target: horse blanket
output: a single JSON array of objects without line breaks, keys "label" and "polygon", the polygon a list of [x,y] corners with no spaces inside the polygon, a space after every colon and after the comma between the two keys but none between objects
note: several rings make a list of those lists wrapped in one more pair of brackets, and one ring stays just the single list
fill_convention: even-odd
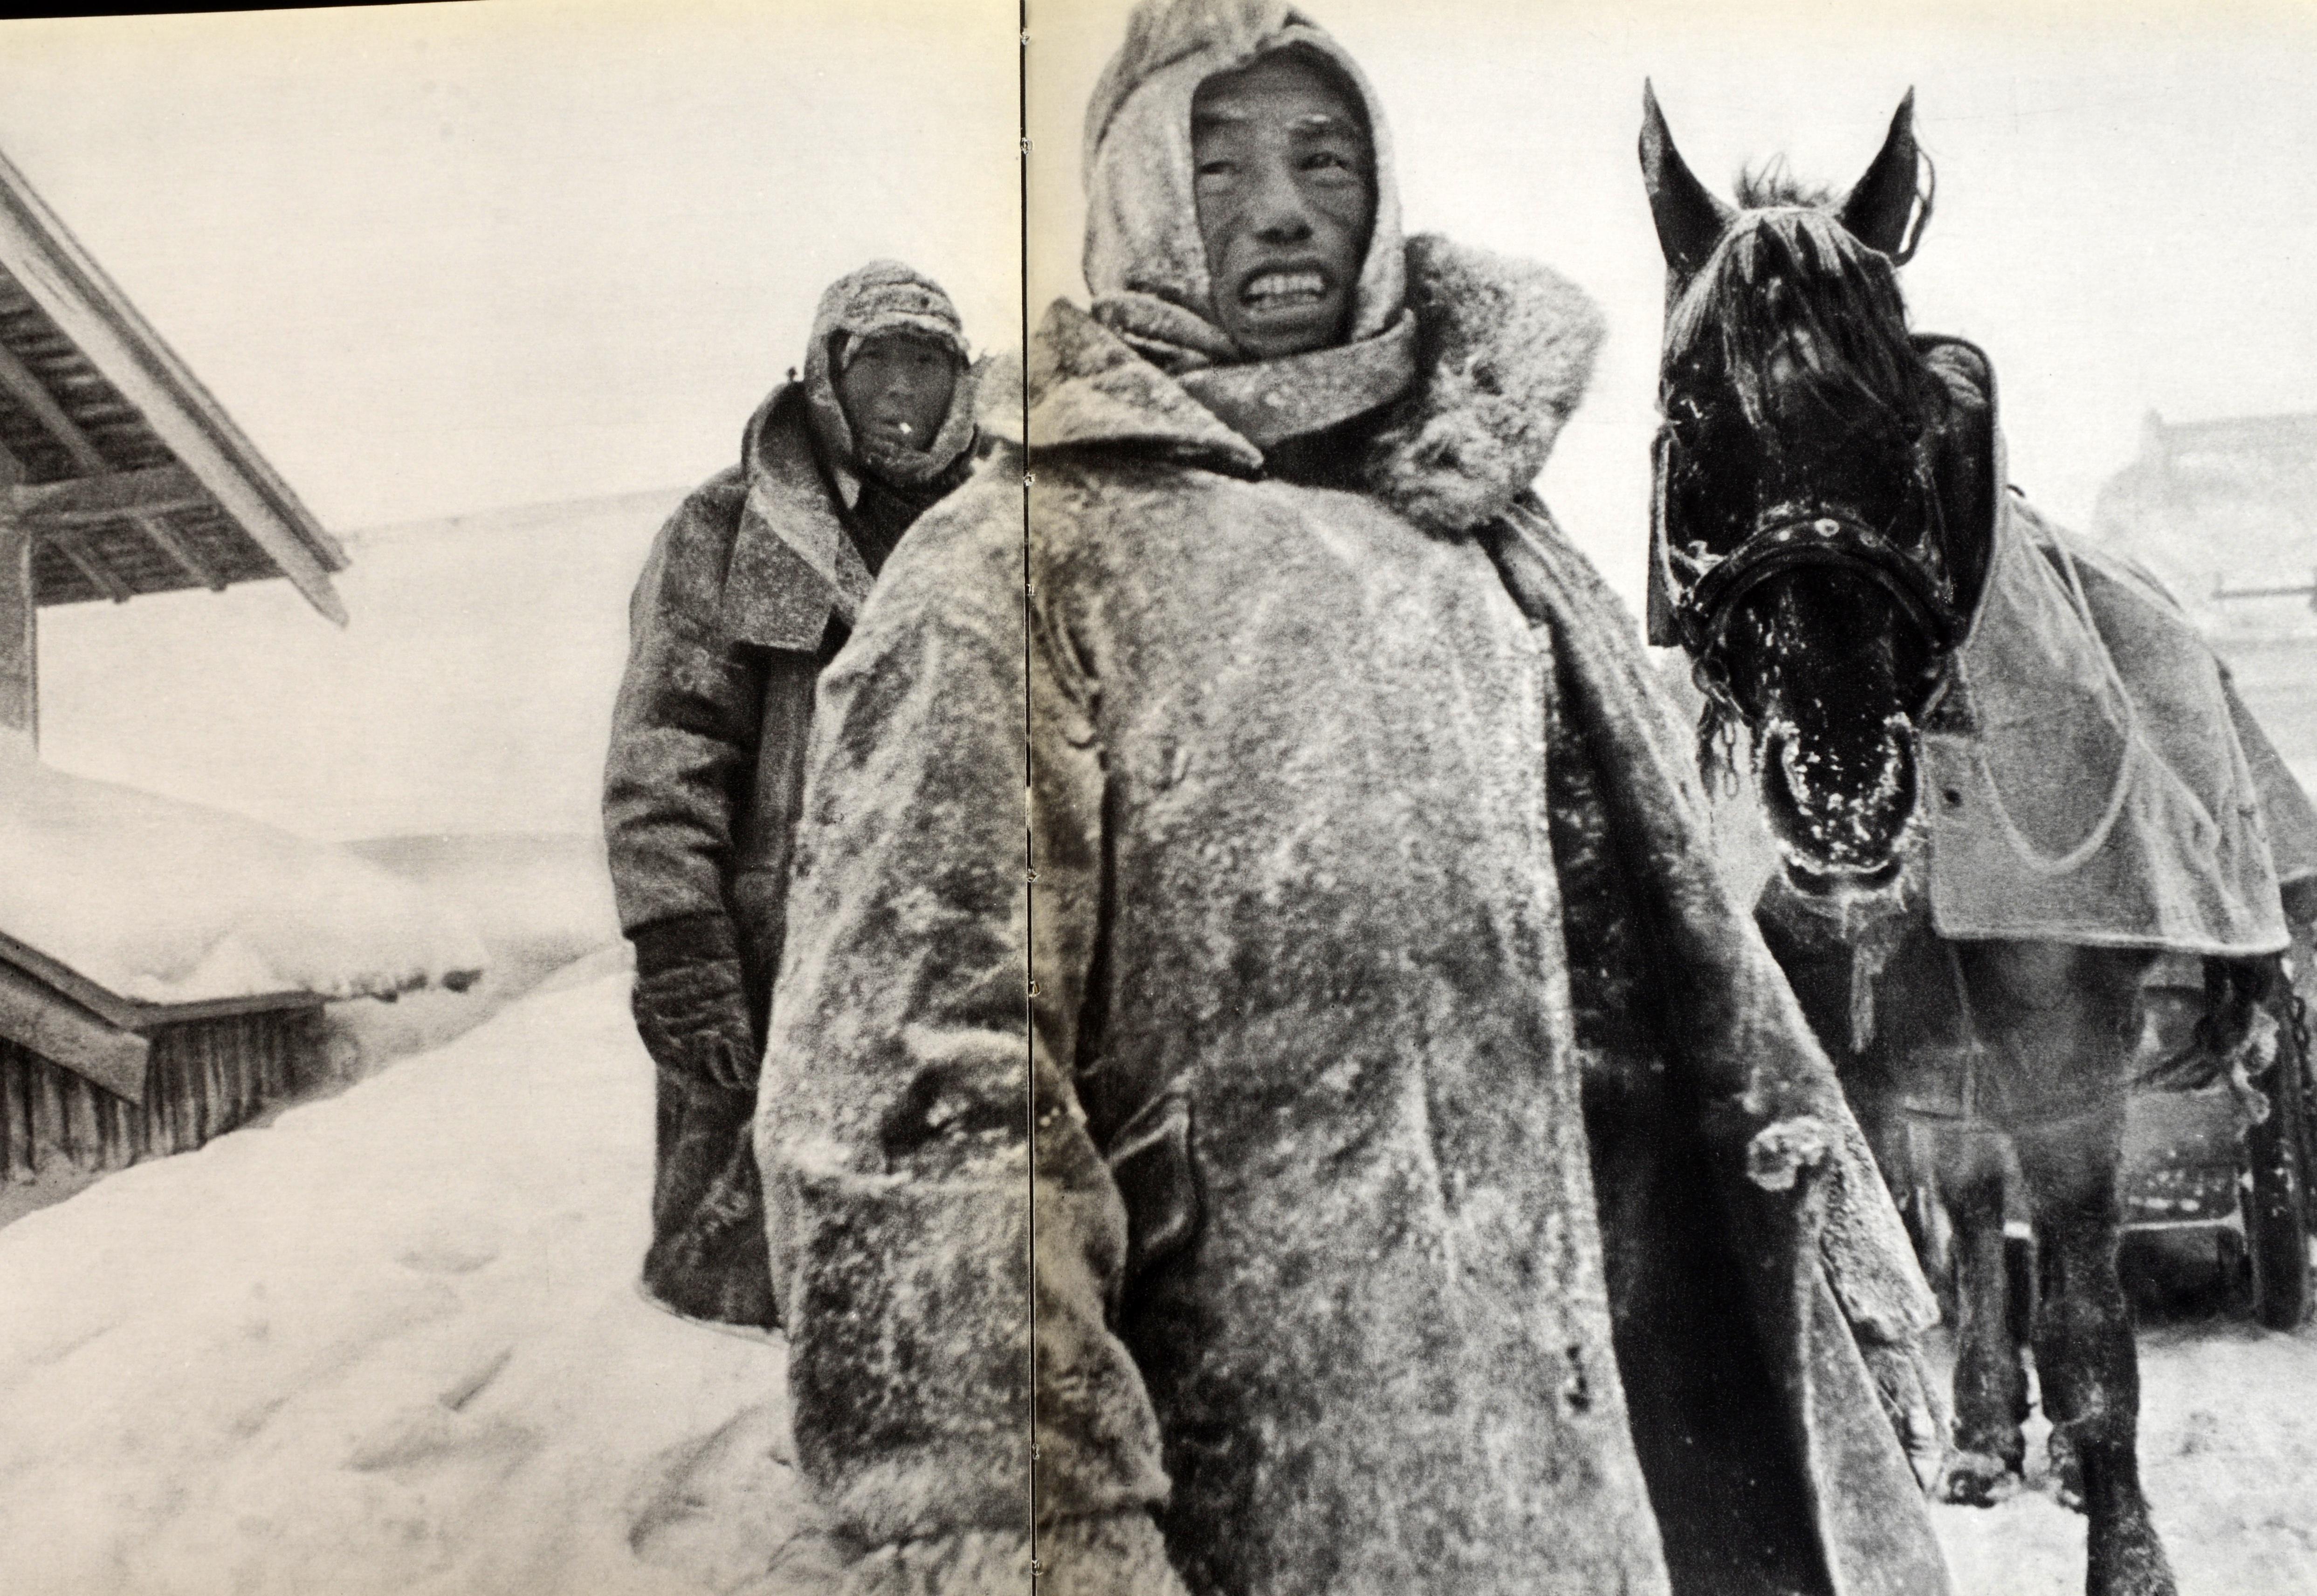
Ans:
[{"label": "horse blanket", "polygon": [[1923,728],[1921,761],[1929,898],[1935,928],[1946,937],[2035,939],[2241,957],[2274,954],[2288,943],[2279,884],[2317,875],[2317,812],[2238,698],[2223,664],[2157,579],[2124,556],[2095,546],[2050,523],[2014,489],[1996,506],[1990,568],[1943,697]]}]

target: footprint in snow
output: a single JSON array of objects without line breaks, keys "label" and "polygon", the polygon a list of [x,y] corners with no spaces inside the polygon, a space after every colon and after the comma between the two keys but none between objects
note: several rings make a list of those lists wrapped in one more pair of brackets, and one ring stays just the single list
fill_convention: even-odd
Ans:
[{"label": "footprint in snow", "polygon": [[398,1261],[410,1269],[425,1273],[465,1276],[495,1261],[499,1252],[496,1242],[482,1237],[438,1234],[425,1238],[398,1255]]}]

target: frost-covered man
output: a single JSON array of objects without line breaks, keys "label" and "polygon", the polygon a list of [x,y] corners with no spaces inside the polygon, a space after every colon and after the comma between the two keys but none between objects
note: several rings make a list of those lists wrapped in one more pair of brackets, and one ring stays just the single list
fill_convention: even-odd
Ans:
[{"label": "frost-covered man", "polygon": [[633,1014],[658,1074],[657,1167],[643,1287],[654,1300],[684,1315],[764,1328],[776,1323],[766,1264],[759,1179],[748,1139],[770,989],[780,959],[791,847],[816,681],[840,646],[886,560],[916,518],[961,482],[972,463],[975,430],[966,345],[958,313],[939,285],[905,265],[877,261],[831,284],[820,300],[803,367],[761,405],[742,435],[739,462],[693,492],[659,533],[631,604],[631,652],[615,709],[604,802],[610,861],[622,924],[636,952]]},{"label": "frost-covered man", "polygon": [[[1587,300],[1551,271],[1400,231],[1383,114],[1346,53],[1282,0],[1179,0],[1139,10],[1086,118],[1089,313],[1057,303],[1029,352],[1027,443],[918,525],[824,679],[758,1130],[800,1460],[857,1545],[854,1592],[1018,1592],[1029,1482],[1048,1593],[1937,1593],[1946,1576],[1894,1420],[1919,1440],[1934,1433],[1913,1347],[1933,1307],[1830,1071],[1745,914],[1718,883],[1683,728],[1660,697],[1630,621],[1528,490],[1588,375],[1598,327]],[[1028,767],[1035,883],[1024,899],[1021,791]],[[1026,573],[1016,471],[1034,469]]]}]

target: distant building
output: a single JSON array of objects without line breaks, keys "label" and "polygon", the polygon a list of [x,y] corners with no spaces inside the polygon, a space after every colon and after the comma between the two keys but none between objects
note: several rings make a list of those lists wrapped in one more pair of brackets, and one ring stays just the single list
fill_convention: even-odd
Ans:
[{"label": "distant building", "polygon": [[330,580],[346,555],[12,166],[0,159],[0,1177],[26,1182],[59,1161],[88,1170],[197,1146],[319,1073],[319,1008],[327,997],[388,994],[432,980],[460,983],[471,973],[473,937],[439,920],[417,893],[368,865],[253,822],[49,770],[39,763],[38,614],[45,606],[286,578],[320,614],[342,625],[347,617]]},{"label": "distant building", "polygon": [[2169,424],[2152,412],[2144,425],[2140,455],[2102,488],[2095,506],[2094,534],[2136,557],[2162,578],[2225,659],[2250,710],[2305,785],[2317,792],[2317,415],[2282,415]]}]

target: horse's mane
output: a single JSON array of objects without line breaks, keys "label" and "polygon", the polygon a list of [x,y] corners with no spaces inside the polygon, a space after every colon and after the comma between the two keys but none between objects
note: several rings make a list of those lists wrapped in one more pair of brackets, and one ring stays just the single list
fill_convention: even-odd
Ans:
[{"label": "horse's mane", "polygon": [[1741,208],[1748,210],[1778,207],[1800,207],[1832,211],[1838,197],[1832,186],[1807,182],[1794,175],[1782,154],[1759,166],[1742,168],[1736,184],[1736,196]]},{"label": "horse's mane", "polygon": [[1777,164],[1741,177],[1739,197],[1748,204],[1668,313],[1665,372],[1733,398],[1749,426],[1759,433],[1770,426],[1768,383],[1772,354],[1782,345],[1807,360],[1805,381],[1830,417],[1875,417],[1910,439],[1943,415],[1943,391],[1910,340],[1906,310],[1891,258],[1860,241],[1838,220],[1825,193],[1800,183]]}]

